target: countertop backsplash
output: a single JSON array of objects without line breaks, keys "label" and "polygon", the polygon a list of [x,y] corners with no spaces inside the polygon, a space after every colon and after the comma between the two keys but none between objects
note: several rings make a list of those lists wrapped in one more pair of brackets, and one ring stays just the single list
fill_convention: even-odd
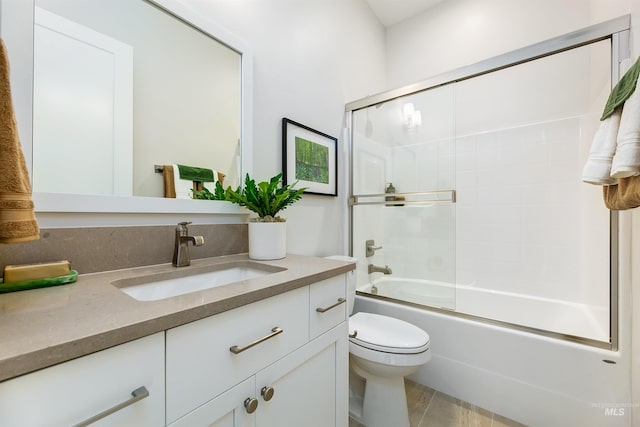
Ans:
[{"label": "countertop backsplash", "polygon": [[[82,274],[172,262],[175,234],[175,224],[164,226],[141,226],[119,227],[40,229],[40,240],[23,243],[0,245],[0,272],[6,265],[23,264],[67,260],[71,261],[71,268]],[[248,231],[246,224],[220,224],[198,225],[194,224],[189,226],[189,234],[203,236],[205,241],[203,246],[190,248],[191,260],[196,259],[244,253],[248,252]]]}]

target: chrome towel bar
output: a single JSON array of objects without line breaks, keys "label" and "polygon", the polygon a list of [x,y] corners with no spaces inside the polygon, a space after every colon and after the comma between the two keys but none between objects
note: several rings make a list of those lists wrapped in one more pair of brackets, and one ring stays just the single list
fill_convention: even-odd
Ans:
[{"label": "chrome towel bar", "polygon": [[369,205],[382,204],[390,206],[400,206],[414,204],[454,203],[456,202],[456,190],[437,190],[439,191],[418,192],[396,193],[369,194],[363,195],[353,195],[349,197],[349,206],[364,205]]}]

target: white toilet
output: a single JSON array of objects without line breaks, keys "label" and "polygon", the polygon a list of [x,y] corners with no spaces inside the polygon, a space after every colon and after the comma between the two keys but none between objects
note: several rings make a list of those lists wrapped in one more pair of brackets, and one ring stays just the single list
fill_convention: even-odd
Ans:
[{"label": "white toilet", "polygon": [[[350,416],[367,427],[409,427],[409,420],[404,381],[404,377],[415,372],[431,358],[429,335],[418,327],[402,320],[376,314],[359,312],[349,317],[350,387],[349,393],[350,397],[349,407]],[[353,313],[357,281],[357,269],[348,273],[347,296],[349,313]],[[351,262],[358,262],[355,258],[343,256],[333,256],[328,258]]]}]

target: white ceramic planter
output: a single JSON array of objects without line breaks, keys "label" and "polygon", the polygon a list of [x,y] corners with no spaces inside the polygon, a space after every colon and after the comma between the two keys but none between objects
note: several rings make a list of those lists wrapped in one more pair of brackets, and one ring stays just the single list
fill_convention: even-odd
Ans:
[{"label": "white ceramic planter", "polygon": [[271,260],[284,258],[286,255],[286,222],[248,222],[249,258],[257,260]]}]

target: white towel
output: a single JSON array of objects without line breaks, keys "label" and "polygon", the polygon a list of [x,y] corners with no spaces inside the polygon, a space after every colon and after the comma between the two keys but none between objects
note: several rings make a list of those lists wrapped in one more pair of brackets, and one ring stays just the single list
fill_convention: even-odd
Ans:
[{"label": "white towel", "polygon": [[[193,199],[193,194],[192,190],[194,187],[194,182],[190,180],[185,180],[180,178],[180,172],[177,164],[173,164],[174,178],[174,186],[177,199]],[[214,184],[218,179],[218,174],[216,170],[213,170],[213,174]],[[213,188],[209,188],[210,191],[213,191]]]},{"label": "white towel", "polygon": [[621,108],[617,108],[612,115],[603,121],[601,121],[592,143],[588,159],[583,170],[582,180],[587,183],[598,185],[611,185],[617,183],[616,179],[611,177],[612,160],[616,151],[617,136],[619,132],[621,117]]},{"label": "white towel", "polygon": [[635,90],[625,102],[622,108],[622,113],[618,132],[616,150],[612,161],[611,174],[611,178],[623,178],[640,175],[640,90]]},{"label": "white towel", "polygon": [[177,164],[173,164],[174,186],[177,199],[191,199],[192,197],[193,181],[180,179],[180,174],[179,169]]}]

